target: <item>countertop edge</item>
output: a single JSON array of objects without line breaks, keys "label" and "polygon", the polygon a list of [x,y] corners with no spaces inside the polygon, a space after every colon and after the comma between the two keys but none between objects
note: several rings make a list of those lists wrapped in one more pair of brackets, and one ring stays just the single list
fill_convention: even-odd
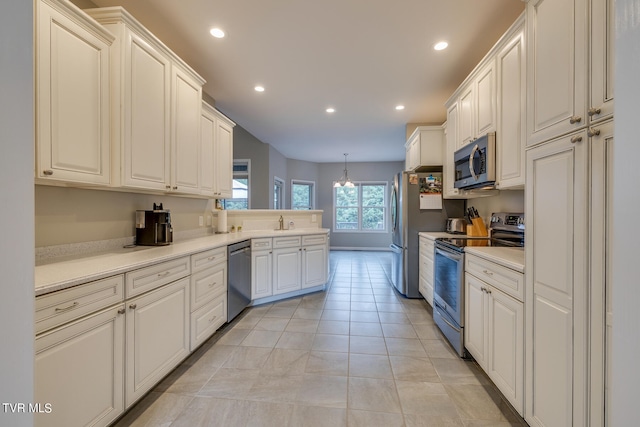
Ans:
[{"label": "countertop edge", "polygon": [[524,274],[525,270],[525,256],[523,248],[495,247],[469,247],[465,249],[465,253],[470,254],[511,269]]}]

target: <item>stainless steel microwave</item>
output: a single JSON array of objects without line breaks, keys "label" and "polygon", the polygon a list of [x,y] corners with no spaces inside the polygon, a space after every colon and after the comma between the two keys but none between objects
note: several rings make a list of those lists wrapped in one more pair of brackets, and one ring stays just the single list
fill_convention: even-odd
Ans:
[{"label": "stainless steel microwave", "polygon": [[496,135],[494,131],[475,140],[454,152],[455,176],[455,180],[454,187],[460,189],[470,189],[491,188],[495,187],[496,162],[495,141]]}]

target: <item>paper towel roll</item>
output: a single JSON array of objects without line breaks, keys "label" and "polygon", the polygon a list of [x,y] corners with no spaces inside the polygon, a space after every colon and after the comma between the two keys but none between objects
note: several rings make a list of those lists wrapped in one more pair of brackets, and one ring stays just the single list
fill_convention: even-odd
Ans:
[{"label": "paper towel roll", "polygon": [[217,232],[220,233],[226,233],[228,232],[227,225],[227,211],[225,210],[220,210],[219,212],[218,210],[218,215]]}]

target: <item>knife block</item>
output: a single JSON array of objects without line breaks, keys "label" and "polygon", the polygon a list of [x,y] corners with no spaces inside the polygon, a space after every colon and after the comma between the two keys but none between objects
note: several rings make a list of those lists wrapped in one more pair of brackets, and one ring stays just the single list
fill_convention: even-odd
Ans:
[{"label": "knife block", "polygon": [[487,229],[483,220],[479,218],[472,218],[472,224],[467,226],[467,235],[474,237],[488,237]]}]

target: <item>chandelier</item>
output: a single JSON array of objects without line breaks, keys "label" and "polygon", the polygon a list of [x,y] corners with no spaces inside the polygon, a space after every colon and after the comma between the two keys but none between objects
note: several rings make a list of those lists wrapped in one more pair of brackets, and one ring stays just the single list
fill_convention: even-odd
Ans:
[{"label": "chandelier", "polygon": [[355,186],[348,176],[347,165],[347,159],[348,153],[344,153],[345,158],[344,162],[345,162],[343,174],[340,179],[339,181],[335,182],[334,187],[337,188],[342,187],[346,187],[350,188],[355,187]]}]

